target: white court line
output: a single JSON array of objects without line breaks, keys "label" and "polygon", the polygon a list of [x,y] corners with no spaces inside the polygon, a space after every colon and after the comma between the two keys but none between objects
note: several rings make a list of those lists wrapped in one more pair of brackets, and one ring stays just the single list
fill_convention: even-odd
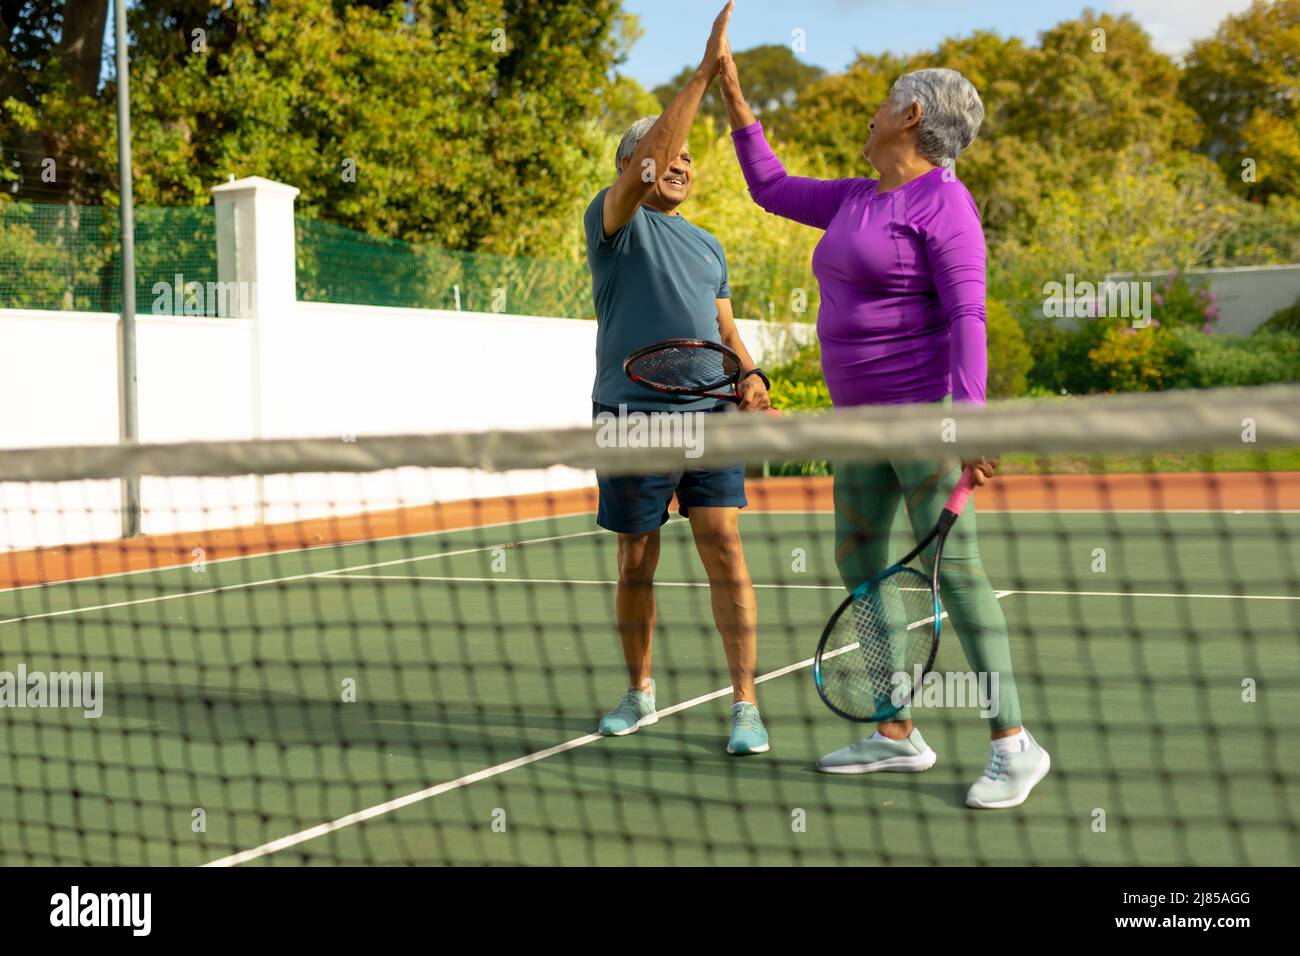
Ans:
[{"label": "white court line", "polygon": [[[1060,514],[1079,515],[1093,515],[1104,514],[1115,515],[1138,514],[1198,514],[1249,515],[1300,514],[1300,509],[1236,509],[1228,508],[1206,509],[1144,508],[1102,508],[1082,509],[1064,508],[1036,509],[977,507],[978,513],[1003,516],[1023,514],[1028,515]],[[763,515],[823,515],[829,517],[833,515],[832,511],[785,509],[758,509],[747,511],[742,508],[741,517],[747,519],[757,518]]]},{"label": "white court line", "polygon": [[585,745],[601,738],[599,734],[588,734],[546,749],[434,786],[361,810],[335,820],[269,842],[260,846],[207,863],[205,867],[229,867],[256,859],[425,800],[468,785]]},{"label": "white court line", "polygon": [[[394,799],[240,853],[205,864],[211,866],[229,866],[255,859],[445,793],[601,739],[599,735],[589,734],[454,780]],[[23,616],[0,621],[1,625],[87,612],[219,593],[312,578],[341,577],[353,572],[488,551],[497,544],[352,566],[331,571],[315,572],[238,583],[194,591]],[[1192,597],[1235,598],[1245,595],[1127,594],[1123,592],[1064,592],[1000,591],[995,594],[999,599],[1013,593],[1103,596]],[[659,712],[661,716],[668,716],[726,695],[732,688],[726,687]],[[765,682],[810,666],[814,659],[809,658],[759,677],[756,682]],[[515,542],[516,546],[601,534],[600,529]],[[291,551],[232,557],[230,561],[279,554],[287,557],[298,551],[317,550],[310,548]],[[765,587],[780,587],[840,590],[834,586],[810,585],[765,585]],[[447,532],[426,532],[401,537],[424,537]],[[368,579],[384,579],[383,575],[356,575]],[[808,511],[793,511],[789,514],[808,515]],[[524,522],[505,522],[500,526],[511,526]],[[754,517],[777,512],[755,512]],[[130,574],[166,569],[144,569]],[[114,574],[100,577],[109,578],[123,576]],[[693,584],[666,586],[707,586]],[[614,582],[590,582],[607,585]],[[1283,600],[1300,600],[1286,596]],[[92,582],[95,578],[78,579]],[[189,566],[177,565],[173,570]],[[570,580],[555,583],[576,583]],[[474,531],[476,527],[459,531]],[[405,576],[393,576],[399,581]],[[333,548],[341,545],[322,545]]]},{"label": "white court line", "polygon": [[[215,594],[314,578],[328,577],[338,573],[363,570],[403,563],[410,563],[482,552],[503,545],[497,544],[426,555],[412,556],[392,561],[362,564],[334,571],[318,571],[247,582],[240,582],[203,589],[102,604],[24,615],[7,619],[0,619],[0,626],[83,613]],[[564,539],[601,534],[596,530],[532,539],[522,542],[514,542],[515,547]]]},{"label": "white court line", "polygon": [[[527,584],[578,585],[613,586],[617,584],[617,580],[553,579],[530,579],[490,577],[429,576],[407,575],[373,575],[326,572],[321,577],[375,581],[412,582],[416,581],[433,582],[493,583],[498,584],[514,583]],[[846,591],[843,585],[777,584],[753,584],[754,589],[801,589]],[[654,587],[709,588],[709,582],[663,582],[655,580]]]},{"label": "white court line", "polygon": [[[211,867],[228,867],[251,861],[414,804],[602,739],[601,735],[588,734],[511,761],[391,800],[241,852],[204,864]],[[1102,596],[1190,597],[1230,598],[1247,596],[1237,595],[1203,595],[1109,592],[1062,592],[999,590],[994,593],[999,600],[1013,594],[1036,594]],[[729,686],[658,711],[658,717],[666,717],[722,697],[732,691]],[[755,684],[763,683],[812,666],[815,658],[808,658],[758,677]],[[384,579],[386,575],[358,576],[368,579]],[[593,581],[585,583],[608,585],[615,582]],[[1300,600],[1300,597],[1285,596],[1282,600]],[[576,583],[557,579],[554,583]],[[408,580],[403,576],[397,576],[397,580]],[[505,579],[522,583],[521,579]],[[703,586],[688,584],[675,586]],[[848,647],[834,653],[843,653]]]},{"label": "white court line", "polygon": [[1087,591],[1019,590],[1014,590],[1005,593],[1024,595],[1031,595],[1097,597],[1185,598],[1196,599],[1255,600],[1291,601],[1300,601],[1300,595],[1267,595],[1188,593],[1184,592],[1170,593],[1157,592]]},{"label": "white court line", "polygon": [[[474,531],[516,526],[542,521],[555,521],[594,515],[592,511],[579,511],[561,515],[548,515],[424,532],[413,532],[373,539],[305,546],[277,551],[269,550],[256,553],[206,560],[209,565],[269,558],[323,550],[362,546],[417,538],[469,533]],[[1300,514],[1300,509],[1100,509],[984,509],[982,513],[993,515],[1033,515],[1056,514],[1074,515],[1173,514],[1221,514],[1244,515]],[[0,589],[0,595],[26,590],[80,584],[136,575],[184,570],[191,567],[191,561],[176,564],[107,573]],[[763,515],[832,517],[832,512],[789,509],[757,509],[748,511],[741,509],[742,520],[759,520]],[[683,520],[667,522],[663,527],[688,527],[687,523]],[[228,529],[211,529],[193,533],[209,533]],[[305,517],[303,521],[320,520]],[[86,542],[92,544],[105,542]]]},{"label": "white court line", "polygon": [[[586,734],[546,749],[440,784],[360,810],[337,819],[204,864],[208,867],[229,867],[254,860],[443,794],[603,739],[600,734]],[[728,686],[657,711],[658,718],[664,718],[720,698],[732,692],[732,687]],[[812,666],[815,658],[808,658],[755,678],[755,684],[761,684]],[[1012,592],[998,591],[995,596],[1001,598]],[[835,654],[850,650],[850,646],[838,650]],[[923,621],[908,627],[919,626]]]},{"label": "white court line", "polygon": [[[1013,594],[1062,596],[1227,599],[1300,601],[1300,595],[1259,595],[1192,593],[1177,592],[1065,591],[1008,589],[996,592],[999,598]],[[530,579],[497,577],[479,577],[351,574],[326,572],[322,576],[375,581],[412,581],[514,584],[593,585],[615,585],[615,580]],[[844,590],[842,585],[775,584],[753,584],[754,589],[785,589]],[[708,588],[708,582],[666,582],[654,581],[654,587]],[[921,588],[910,589],[905,588],[901,590],[925,590]]]},{"label": "white court line", "polygon": [[[277,551],[268,551],[206,560],[209,565],[251,560],[331,549],[336,549],[426,537],[465,533],[502,527],[510,527],[542,521],[555,521],[594,515],[594,511],[578,511],[561,515],[548,515],[431,531],[413,532],[373,539],[305,546]],[[985,509],[980,513],[1002,515],[1028,515],[1061,514],[1071,515],[1124,514],[1221,514],[1244,515],[1300,514],[1300,509],[1086,509]],[[107,581],[121,577],[184,570],[191,567],[191,561],[176,564],[107,573],[0,589],[0,595],[25,590],[99,581]],[[742,520],[759,520],[763,515],[832,517],[832,512],[790,509],[741,509]],[[683,520],[666,523],[663,527],[686,527],[687,523]],[[230,528],[200,530],[193,533],[209,533]],[[315,518],[304,518],[303,521],[322,520]],[[105,542],[86,542],[87,545]]]},{"label": "white court line", "polygon": [[[549,515],[423,532],[412,532],[384,537],[289,548],[204,560],[209,565],[295,555],[315,551],[374,545],[425,537],[433,537],[522,525],[539,521],[562,520],[596,513],[583,511],[562,515]],[[192,561],[183,563],[107,573],[0,589],[0,595],[25,590],[111,580],[115,578],[146,574],[185,570],[192,567]],[[167,532],[164,534],[208,534],[232,529],[220,528],[186,532]],[[67,547],[80,547],[102,544],[113,545],[109,542],[87,542]],[[297,519],[303,521],[327,520],[320,518]],[[0,561],[6,555],[14,552],[0,552]],[[356,515],[344,515],[336,517],[356,517]]]},{"label": "white court line", "polygon": [[[586,734],[545,749],[409,794],[372,806],[345,816],[205,864],[206,867],[230,867],[254,860],[348,827],[522,767],[603,739],[601,734]],[[657,711],[657,717],[664,718],[724,696],[733,690],[729,686]],[[811,658],[756,678],[755,683],[762,683],[811,665]]]}]

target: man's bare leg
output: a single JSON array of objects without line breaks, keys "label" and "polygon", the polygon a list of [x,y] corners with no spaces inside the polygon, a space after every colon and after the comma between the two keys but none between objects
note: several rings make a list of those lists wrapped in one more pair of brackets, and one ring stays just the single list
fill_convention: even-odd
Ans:
[{"label": "man's bare leg", "polygon": [[733,700],[757,703],[755,684],[757,611],[755,594],[743,552],[738,524],[739,507],[690,507],[689,517],[697,549],[708,575],[713,618],[722,640],[733,687]]},{"label": "man's bare leg", "polygon": [[636,534],[618,533],[618,577],[616,593],[616,610],[619,632],[629,676],[629,687],[646,690],[651,676],[653,631],[657,615],[653,586],[653,580],[660,554],[660,533],[657,529],[651,532]]}]

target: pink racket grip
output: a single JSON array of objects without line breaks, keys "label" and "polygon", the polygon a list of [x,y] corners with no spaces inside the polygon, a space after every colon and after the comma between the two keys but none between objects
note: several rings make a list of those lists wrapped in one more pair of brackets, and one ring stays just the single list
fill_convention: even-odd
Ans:
[{"label": "pink racket grip", "polygon": [[961,514],[974,490],[973,476],[971,470],[968,468],[963,470],[961,477],[945,506],[947,510],[957,515]]},{"label": "pink racket grip", "polygon": [[778,410],[774,408],[770,407],[766,409],[765,408],[764,413],[771,416],[779,417],[783,417],[782,413]]}]

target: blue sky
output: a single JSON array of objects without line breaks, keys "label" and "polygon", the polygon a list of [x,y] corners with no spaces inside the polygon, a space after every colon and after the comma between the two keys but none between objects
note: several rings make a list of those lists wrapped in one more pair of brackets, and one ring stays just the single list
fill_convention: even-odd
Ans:
[{"label": "blue sky", "polygon": [[[859,51],[909,53],[931,48],[945,37],[966,35],[979,28],[1035,42],[1039,32],[1058,22],[1077,17],[1087,5],[1102,12],[1129,13],[1150,32],[1157,48],[1176,56],[1186,50],[1191,40],[1210,35],[1224,16],[1246,9],[1250,0],[994,0],[738,0],[731,31],[732,45],[739,50],[766,43],[789,44],[794,28],[805,30],[807,50],[799,58],[833,72],[843,71]],[[697,64],[712,21],[724,0],[625,0],[624,9],[638,15],[645,33],[621,70],[649,88],[672,78],[683,66]]]}]

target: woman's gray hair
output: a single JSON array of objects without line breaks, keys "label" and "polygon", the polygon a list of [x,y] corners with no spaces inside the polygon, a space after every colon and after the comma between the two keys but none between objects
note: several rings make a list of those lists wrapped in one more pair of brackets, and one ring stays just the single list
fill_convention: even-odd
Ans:
[{"label": "woman's gray hair", "polygon": [[973,84],[956,70],[944,68],[929,68],[905,74],[894,83],[890,96],[899,114],[906,112],[914,102],[922,105],[923,113],[918,129],[917,149],[927,159],[941,166],[945,160],[954,160],[974,141],[985,116],[984,106]]},{"label": "woman's gray hair", "polygon": [[616,154],[616,175],[621,175],[624,159],[630,159],[635,153],[641,141],[657,120],[659,116],[648,116],[637,120],[630,126],[621,139]]}]

